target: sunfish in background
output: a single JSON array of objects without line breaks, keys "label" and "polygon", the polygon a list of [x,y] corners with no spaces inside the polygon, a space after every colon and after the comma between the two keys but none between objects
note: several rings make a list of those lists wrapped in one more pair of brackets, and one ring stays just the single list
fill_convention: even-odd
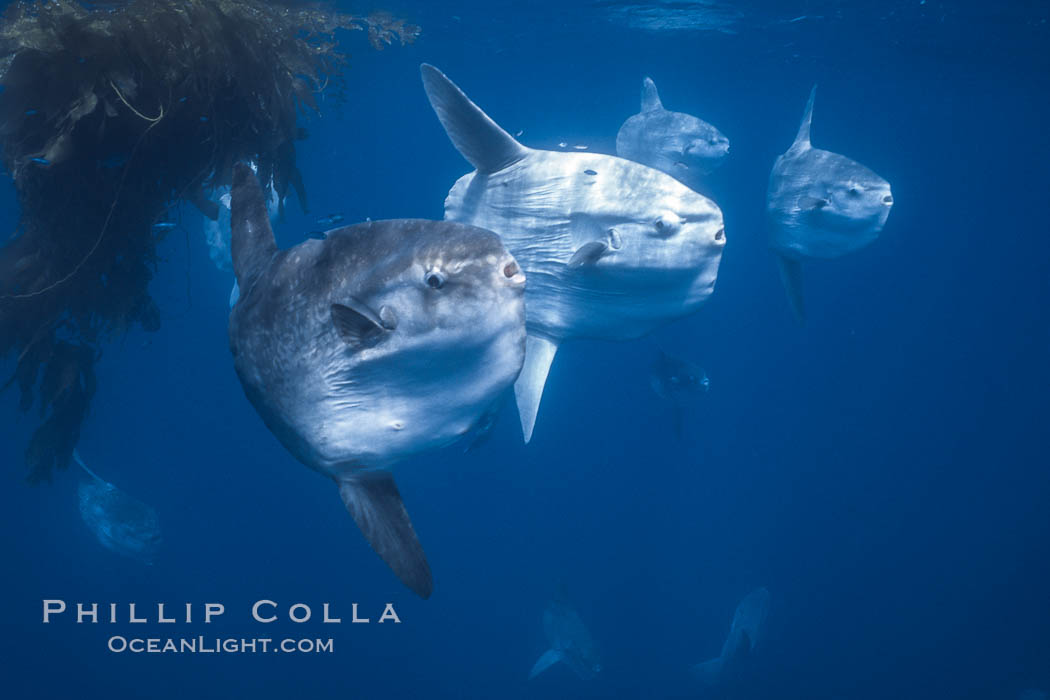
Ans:
[{"label": "sunfish in background", "polygon": [[1048,700],[1048,697],[1046,693],[1037,689],[1029,689],[1022,691],[1018,697],[1018,700]]},{"label": "sunfish in background", "polygon": [[408,587],[425,599],[432,591],[431,571],[388,467],[409,456],[452,443],[487,417],[517,377],[525,355],[524,275],[495,233],[455,222],[412,220],[376,221],[330,230],[323,240],[309,239],[288,250],[277,249],[259,182],[248,165],[235,166],[232,196],[232,258],[242,295],[230,314],[229,339],[235,367],[247,396],[273,434],[302,463],[334,481],[349,512],[373,548]]},{"label": "sunfish in background", "polygon": [[658,170],[618,157],[587,152],[559,152],[525,148],[497,125],[437,68],[424,64],[421,69],[426,95],[455,147],[477,170],[457,180],[445,200],[445,218],[496,231],[528,275],[526,360],[515,391],[525,441],[531,439],[546,378],[559,344],[567,338],[622,340],[637,338],[663,324],[691,313],[712,294],[725,241],[722,212],[712,201]]},{"label": "sunfish in background", "polygon": [[748,594],[737,606],[728,635],[719,656],[694,666],[693,670],[705,685],[711,686],[718,685],[736,676],[759,644],[763,635],[770,602],[770,596],[767,588],[759,588]]},{"label": "sunfish in background", "polygon": [[650,385],[657,396],[669,403],[672,409],[674,429],[677,436],[681,437],[683,433],[683,416],[685,403],[692,399],[709,391],[710,381],[704,369],[695,364],[669,355],[661,349],[650,367]]},{"label": "sunfish in background", "polygon": [[543,627],[550,649],[540,656],[529,673],[529,681],[554,664],[562,661],[568,666],[583,680],[593,679],[602,669],[596,648],[592,638],[576,611],[564,599],[564,595],[560,595],[548,606],[543,615]]},{"label": "sunfish in background", "polygon": [[127,494],[99,477],[84,462],[75,449],[72,456],[90,478],[78,484],[78,495],[79,509],[82,519],[103,546],[110,550],[148,564],[153,564],[162,541],[159,519],[153,508]]},{"label": "sunfish in background", "polygon": [[811,92],[797,136],[788,151],[776,159],[770,176],[767,200],[770,245],[777,255],[781,274],[793,310],[800,323],[805,319],[801,274],[801,261],[808,258],[835,258],[864,247],[874,241],[883,228],[893,204],[890,184],[868,168],[840,154],[812,148],[810,134],[816,85]]},{"label": "sunfish in background", "polygon": [[616,155],[647,165],[669,174],[695,189],[700,185],[700,178],[712,172],[723,163],[729,151],[729,140],[714,126],[694,116],[664,109],[654,82],[646,76],[642,83],[641,111],[627,119],[618,132],[616,142]]}]

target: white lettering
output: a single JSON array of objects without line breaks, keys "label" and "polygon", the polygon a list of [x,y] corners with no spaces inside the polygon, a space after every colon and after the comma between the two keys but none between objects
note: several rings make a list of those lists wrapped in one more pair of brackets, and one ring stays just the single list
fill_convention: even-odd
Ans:
[{"label": "white lettering", "polygon": [[50,623],[49,617],[53,613],[57,614],[66,611],[66,605],[64,601],[60,600],[43,600],[43,623]]},{"label": "white lettering", "polygon": [[276,609],[276,603],[269,600],[260,600],[255,603],[252,608],[252,615],[255,620],[261,623],[269,623],[278,619],[276,615],[263,619],[259,614],[259,608],[264,605],[268,605]]},{"label": "white lettering", "polygon": [[225,613],[225,608],[223,604],[217,603],[207,603],[205,606],[205,622],[206,624],[210,623],[213,616],[219,616]]}]

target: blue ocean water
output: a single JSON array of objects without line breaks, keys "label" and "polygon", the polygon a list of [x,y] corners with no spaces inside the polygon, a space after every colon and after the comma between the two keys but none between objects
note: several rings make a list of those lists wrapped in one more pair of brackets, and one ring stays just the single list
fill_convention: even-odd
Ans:
[{"label": "blue ocean water", "polygon": [[[441,218],[447,189],[471,168],[453,148],[430,108],[418,79],[420,62],[436,64],[525,145],[551,149],[564,142],[611,154],[621,122],[637,111],[641,77],[652,75],[668,108],[696,114],[717,125],[733,142],[728,162],[708,178],[710,194],[725,213],[727,242],[715,293],[700,312],[635,342],[567,342],[551,370],[535,437],[523,446],[513,404],[508,400],[487,443],[466,454],[457,446],[398,466],[398,484],[434,572],[435,593],[425,602],[401,586],[363,540],[329,482],[298,464],[271,436],[245,398],[232,367],[226,332],[231,277],[210,263],[199,215],[187,210],[165,246],[152,291],[165,316],[159,333],[132,332],[104,347],[99,386],[78,450],[98,475],[157,509],[164,543],[152,567],[104,549],[79,519],[76,467],[40,487],[25,485],[21,456],[36,415],[20,415],[13,394],[0,398],[4,567],[3,697],[218,698],[236,694],[260,698],[1015,698],[1026,688],[1050,689],[1050,473],[1044,453],[1050,391],[1050,243],[1046,213],[1050,184],[1050,9],[1045,2],[801,2],[537,2],[389,3],[383,8],[423,26],[416,44],[374,52],[359,34],[341,35],[351,55],[347,105],[311,119],[299,155],[313,211],[307,216],[292,202],[276,236],[283,247],[299,242],[323,213],[340,212],[348,222],[397,217]],[[805,269],[809,319],[801,328],[792,317],[764,233],[764,201],[769,169],[793,139],[809,88],[818,82],[813,144],[854,157],[892,182],[895,205],[880,239],[860,252]],[[762,585],[770,591],[768,630],[748,672],[731,688],[704,690],[689,667],[719,653],[738,600]],[[333,638],[332,654],[131,654],[106,651],[112,635]],[[542,611],[564,589],[599,647],[603,671],[588,681],[560,665],[527,682],[528,670],[546,648]],[[172,607],[196,604],[192,624],[74,624],[70,614],[42,625],[43,599]],[[704,366],[711,390],[688,408],[681,439],[647,374],[659,348]],[[250,620],[251,604],[261,598],[278,602],[281,620],[265,626]],[[0,222],[10,230],[18,217],[12,187],[0,191]],[[311,605],[315,619],[295,625],[283,616],[295,602]],[[222,602],[227,613],[207,626],[199,621],[207,602]],[[395,605],[401,624],[374,624],[387,602]],[[317,621],[325,602],[344,624]],[[353,602],[373,624],[349,624]]]}]

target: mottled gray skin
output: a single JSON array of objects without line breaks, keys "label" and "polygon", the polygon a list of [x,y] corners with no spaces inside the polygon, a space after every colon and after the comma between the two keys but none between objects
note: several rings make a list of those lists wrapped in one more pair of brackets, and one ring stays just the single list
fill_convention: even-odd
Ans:
[{"label": "mottled gray skin", "polygon": [[[267,271],[238,302],[230,317],[230,341],[236,368],[249,397],[273,433],[304,464],[335,479],[362,469],[384,468],[413,454],[446,445],[468,432],[519,373],[524,350],[523,276],[508,279],[501,270],[514,261],[494,234],[462,223],[397,220],[363,223],[330,231],[324,241],[311,239],[275,255]],[[331,304],[355,300],[378,311],[386,306],[396,315],[397,327],[375,347],[348,348],[332,323]],[[442,289],[431,289],[424,280],[429,270],[441,270],[447,279]]]},{"label": "mottled gray skin", "polygon": [[800,320],[804,317],[799,263],[806,258],[831,259],[858,250],[872,243],[883,229],[893,203],[890,184],[868,168],[842,155],[812,147],[810,136],[813,108],[816,89],[814,85],[795,142],[776,160],[770,175],[766,206],[770,246],[778,255],[782,276],[793,308]]},{"label": "mottled gray skin", "polygon": [[545,635],[551,648],[536,662],[528,678],[533,678],[554,663],[561,661],[569,666],[581,679],[588,680],[594,678],[602,669],[596,646],[589,632],[575,610],[563,601],[559,600],[551,603],[544,612],[543,621]]},{"label": "mottled gray skin", "polygon": [[642,88],[641,111],[626,120],[617,134],[616,155],[655,168],[671,175],[694,189],[701,184],[701,177],[711,173],[723,163],[729,152],[729,140],[713,125],[692,115],[664,109],[653,81],[646,76]]},{"label": "mottled gray skin", "polygon": [[524,275],[494,233],[466,224],[417,220],[376,221],[335,229],[321,240],[309,239],[289,250],[277,251],[258,180],[245,164],[235,168],[232,202],[232,258],[242,293],[230,315],[229,338],[237,373],[248,398],[271,431],[300,462],[335,481],[345,505],[370,544],[405,584],[425,599],[432,590],[430,570],[388,467],[411,455],[451,443],[487,419],[522,368],[525,342]]},{"label": "mottled gray skin", "polygon": [[737,606],[729,633],[724,643],[720,656],[701,663],[694,666],[694,671],[706,685],[717,685],[730,679],[738,673],[760,643],[763,636],[770,603],[770,596],[767,588],[759,588],[748,594]]}]

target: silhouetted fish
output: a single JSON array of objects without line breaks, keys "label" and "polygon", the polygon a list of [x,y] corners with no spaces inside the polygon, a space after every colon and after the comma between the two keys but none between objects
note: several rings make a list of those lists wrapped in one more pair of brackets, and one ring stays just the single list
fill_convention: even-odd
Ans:
[{"label": "silhouetted fish", "polygon": [[544,612],[543,621],[545,634],[551,646],[535,663],[529,675],[530,680],[557,662],[562,662],[569,666],[580,678],[587,680],[595,677],[602,669],[593,639],[575,610],[559,595]]},{"label": "silhouetted fish", "polygon": [[147,564],[153,563],[162,540],[159,519],[156,513],[151,507],[127,494],[99,477],[85,465],[78,452],[74,451],[73,458],[91,478],[78,485],[79,508],[82,519],[103,546],[113,551],[139,560]]},{"label": "silhouetted fish", "polygon": [[670,404],[672,408],[674,429],[677,436],[681,438],[683,431],[683,420],[684,402],[690,398],[709,392],[710,381],[704,369],[693,363],[669,355],[661,350],[650,368],[650,385],[655,393]]}]

